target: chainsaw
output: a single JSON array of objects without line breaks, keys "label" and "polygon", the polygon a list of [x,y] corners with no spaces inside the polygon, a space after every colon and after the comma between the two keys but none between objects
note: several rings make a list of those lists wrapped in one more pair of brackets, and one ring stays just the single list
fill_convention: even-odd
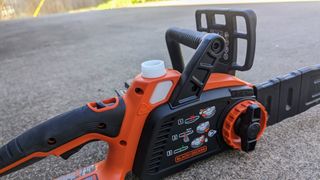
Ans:
[{"label": "chainsaw", "polygon": [[[236,71],[247,71],[251,69],[254,60],[256,37],[256,14],[251,10],[212,9],[214,10],[197,10],[195,15],[197,31],[178,28],[171,28],[167,30],[165,37],[173,69],[165,68],[164,62],[160,60],[154,60],[146,61],[141,64],[141,73],[129,82],[125,83],[124,89],[116,90],[117,96],[96,102],[91,102],[81,107],[54,117],[25,132],[5,145],[0,150],[0,176],[6,175],[36,162],[50,155],[58,156],[67,159],[72,155],[76,153],[85,145],[93,141],[103,141],[109,144],[108,154],[105,160],[67,175],[58,178],[58,180],[100,180],[109,179],[114,180],[125,179],[130,173],[141,179],[159,179],[178,172],[196,162],[230,149],[250,152],[254,150],[257,142],[261,137],[267,127],[303,112],[320,103],[320,64],[300,69],[259,84],[252,84],[235,77]],[[185,66],[180,45],[184,45],[196,50],[189,61]],[[239,63],[238,58],[238,44],[240,40],[246,40],[244,63]],[[246,32],[239,32],[238,17],[244,18]],[[218,23],[217,15],[224,17],[224,23]]]}]

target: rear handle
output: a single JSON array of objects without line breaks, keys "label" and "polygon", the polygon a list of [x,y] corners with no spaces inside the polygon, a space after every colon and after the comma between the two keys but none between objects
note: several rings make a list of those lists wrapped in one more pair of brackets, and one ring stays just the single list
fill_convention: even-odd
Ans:
[{"label": "rear handle", "polygon": [[[122,98],[115,97],[98,103],[94,102],[55,117],[25,132],[11,141],[0,149],[0,177],[4,175],[18,170],[32,164],[45,157],[51,155],[61,156],[62,158],[66,159],[76,152],[87,143],[101,139],[101,137],[107,137],[111,138],[115,137],[119,134],[125,111],[125,104]],[[85,138],[80,138],[89,134],[95,134]],[[78,137],[81,139],[77,141]]]}]

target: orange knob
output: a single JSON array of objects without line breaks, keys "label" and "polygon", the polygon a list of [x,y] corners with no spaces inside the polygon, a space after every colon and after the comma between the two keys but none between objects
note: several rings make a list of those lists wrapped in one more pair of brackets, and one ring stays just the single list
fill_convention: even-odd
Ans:
[{"label": "orange knob", "polygon": [[260,119],[260,128],[258,134],[257,132],[256,140],[260,139],[267,125],[267,122],[268,114],[264,106],[260,103],[254,100],[246,100],[239,103],[232,108],[226,117],[225,121],[224,121],[222,134],[225,141],[228,145],[235,149],[240,150],[242,149],[240,136],[238,135],[235,129],[236,129],[237,121],[240,117],[242,115],[246,113],[249,106],[254,105],[258,105],[261,110]]}]

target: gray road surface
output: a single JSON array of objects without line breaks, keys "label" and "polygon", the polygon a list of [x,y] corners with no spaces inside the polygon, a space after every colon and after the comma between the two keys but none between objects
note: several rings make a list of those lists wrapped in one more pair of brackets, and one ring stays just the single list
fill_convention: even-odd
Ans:
[{"label": "gray road surface", "polygon": [[[4,144],[16,136],[48,118],[82,105],[87,102],[114,96],[113,90],[122,86],[122,82],[135,76],[139,71],[140,63],[148,59],[163,59],[170,65],[164,39],[164,33],[169,26],[176,26],[195,29],[194,13],[196,9],[201,8],[227,7],[232,8],[249,8],[255,10],[258,16],[257,39],[257,47],[255,63],[251,71],[244,73],[238,73],[240,77],[253,83],[260,82],[304,66],[320,63],[320,3],[291,3],[214,6],[196,6],[124,9],[52,16],[35,19],[30,19],[0,22],[0,145]],[[320,115],[318,106],[302,114],[269,128],[253,153],[247,154],[235,151],[226,152],[198,163],[184,171],[167,178],[171,179],[320,179]],[[104,158],[107,146],[103,143],[91,143],[67,161],[58,158],[50,157],[36,164],[1,179],[51,179],[88,165]]]}]

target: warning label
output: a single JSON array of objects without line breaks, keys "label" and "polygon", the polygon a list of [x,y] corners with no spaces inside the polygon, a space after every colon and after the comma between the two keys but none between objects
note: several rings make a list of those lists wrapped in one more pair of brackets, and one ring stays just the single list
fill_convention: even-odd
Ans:
[{"label": "warning label", "polygon": [[207,146],[203,146],[201,147],[200,147],[196,149],[185,153],[175,157],[175,162],[178,163],[182,161],[186,160],[193,157],[206,152],[207,150]]}]

